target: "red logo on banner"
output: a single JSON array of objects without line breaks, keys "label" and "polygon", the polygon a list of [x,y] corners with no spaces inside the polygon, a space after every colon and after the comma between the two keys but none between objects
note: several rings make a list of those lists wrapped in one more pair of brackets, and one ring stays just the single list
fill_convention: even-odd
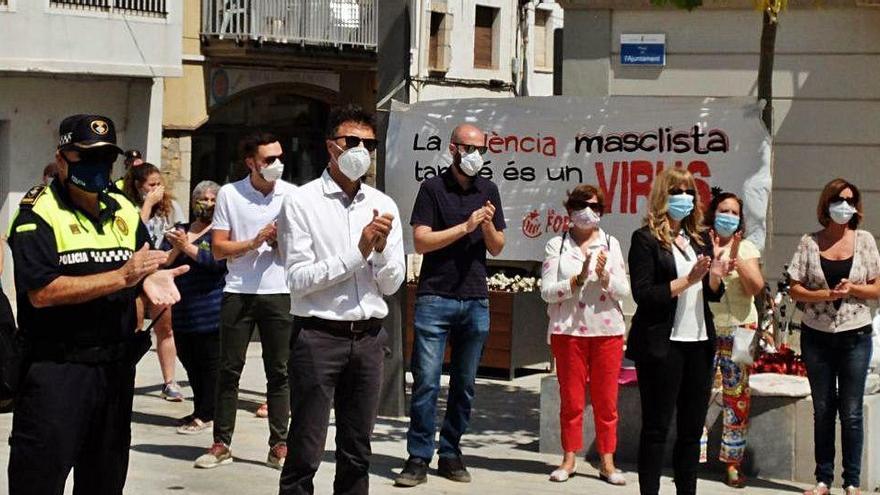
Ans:
[{"label": "red logo on banner", "polygon": [[[545,233],[560,233],[566,231],[568,227],[569,220],[568,216],[553,209],[542,212],[536,209],[530,212],[523,218],[522,225],[523,234],[528,238],[536,238]],[[541,218],[546,217],[546,222]]]},{"label": "red logo on banner", "polygon": [[541,225],[540,214],[538,210],[533,210],[524,217],[522,223],[522,230],[524,235],[529,238],[537,238],[542,234],[541,229]]}]

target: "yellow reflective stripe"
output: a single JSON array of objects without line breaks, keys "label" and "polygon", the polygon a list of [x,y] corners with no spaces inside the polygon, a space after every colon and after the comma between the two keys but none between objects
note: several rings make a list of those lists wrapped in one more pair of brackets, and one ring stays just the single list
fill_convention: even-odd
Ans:
[{"label": "yellow reflective stripe", "polygon": [[15,230],[18,233],[31,231],[35,231],[37,229],[37,225],[33,223],[30,223],[26,224],[22,224],[17,226]]}]

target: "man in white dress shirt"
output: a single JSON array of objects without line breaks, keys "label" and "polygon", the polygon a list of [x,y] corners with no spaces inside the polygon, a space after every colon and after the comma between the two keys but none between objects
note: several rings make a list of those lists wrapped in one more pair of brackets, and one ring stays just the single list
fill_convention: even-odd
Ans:
[{"label": "man in white dress shirt", "polygon": [[391,198],[360,181],[368,169],[377,144],[372,116],[356,106],[350,105],[330,112],[326,144],[331,161],[321,177],[301,187],[296,194],[285,199],[278,225],[279,246],[284,258],[294,320],[294,332],[290,357],[291,427],[287,442],[289,455],[280,479],[280,494],[314,494],[313,480],[323,454],[331,406],[336,410],[336,472],[333,493],[367,494],[371,450],[370,439],[377,414],[387,333],[381,325],[389,309],[382,297],[395,293],[405,278],[405,264],[398,208]]}]

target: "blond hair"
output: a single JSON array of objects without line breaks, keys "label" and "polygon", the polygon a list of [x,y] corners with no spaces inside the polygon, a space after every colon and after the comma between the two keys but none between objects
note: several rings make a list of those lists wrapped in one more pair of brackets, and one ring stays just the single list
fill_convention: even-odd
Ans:
[{"label": "blond hair", "polygon": [[[671,249],[673,239],[677,233],[672,232],[667,214],[668,208],[667,204],[669,195],[668,191],[672,188],[685,184],[687,189],[696,190],[696,185],[692,174],[683,167],[675,167],[666,169],[655,178],[649,198],[649,210],[645,217],[644,222],[652,234],[664,248]],[[691,214],[681,222],[681,226],[699,246],[704,244],[700,234],[706,229],[703,225],[703,210],[698,193],[694,199],[694,208]]]}]

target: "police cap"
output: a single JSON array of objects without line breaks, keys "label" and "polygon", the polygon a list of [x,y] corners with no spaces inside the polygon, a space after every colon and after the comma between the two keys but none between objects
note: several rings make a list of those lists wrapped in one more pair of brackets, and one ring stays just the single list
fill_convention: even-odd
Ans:
[{"label": "police cap", "polygon": [[96,115],[77,114],[64,118],[59,127],[59,140],[58,149],[63,150],[79,149],[83,150],[99,148],[111,149],[122,155],[122,149],[117,146],[115,126],[112,120],[104,116]]}]

